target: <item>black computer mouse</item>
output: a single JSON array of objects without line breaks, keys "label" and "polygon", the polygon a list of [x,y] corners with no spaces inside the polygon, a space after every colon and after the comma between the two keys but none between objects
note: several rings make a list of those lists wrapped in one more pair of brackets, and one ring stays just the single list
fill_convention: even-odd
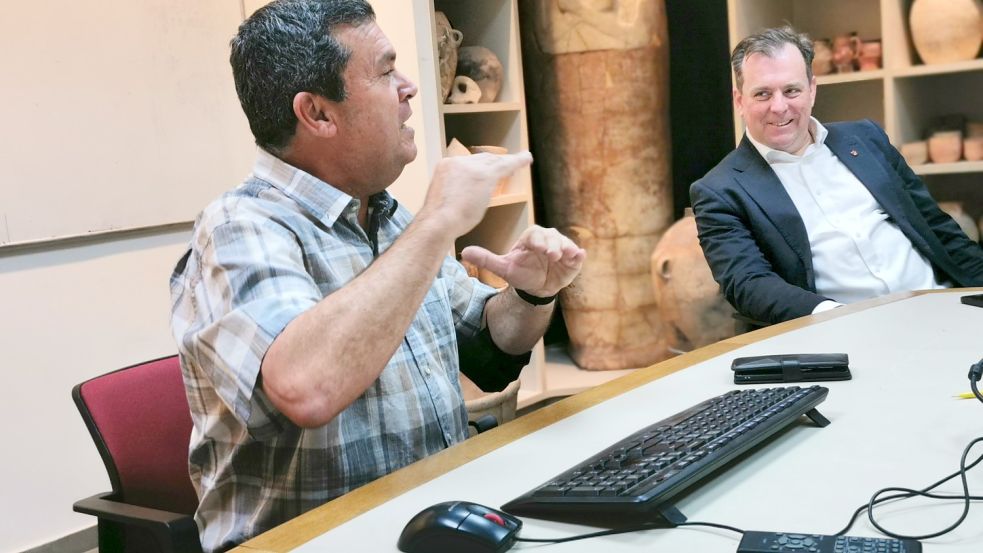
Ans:
[{"label": "black computer mouse", "polygon": [[409,521],[399,537],[397,545],[400,550],[407,553],[440,553],[453,552],[500,553],[508,550],[514,544],[516,535],[522,524],[521,520],[504,512],[471,502],[463,501],[450,501],[433,505],[420,512]]}]

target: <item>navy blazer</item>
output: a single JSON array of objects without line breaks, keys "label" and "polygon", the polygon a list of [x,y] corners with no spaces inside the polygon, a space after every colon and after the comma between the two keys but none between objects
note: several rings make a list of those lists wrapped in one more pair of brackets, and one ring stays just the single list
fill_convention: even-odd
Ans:
[{"label": "navy blazer", "polygon": [[[742,314],[760,321],[778,322],[809,314],[826,298],[816,293],[812,254],[804,223],[779,179],[745,135],[739,146],[702,178],[691,185],[690,196],[696,219],[700,242],[713,274],[727,300]],[[828,133],[825,143],[870,192],[894,224],[909,238],[916,249],[930,261],[940,280],[950,281],[957,286],[983,286],[983,248],[968,238],[953,219],[940,210],[924,184],[912,171],[881,129],[872,120],[826,124]]]}]

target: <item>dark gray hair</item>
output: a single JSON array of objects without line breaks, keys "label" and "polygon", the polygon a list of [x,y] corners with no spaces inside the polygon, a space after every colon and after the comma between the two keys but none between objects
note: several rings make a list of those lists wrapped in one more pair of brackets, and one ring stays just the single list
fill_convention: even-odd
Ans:
[{"label": "dark gray hair", "polygon": [[814,49],[812,41],[807,34],[798,32],[789,25],[777,28],[770,28],[745,38],[735,47],[731,56],[731,63],[738,91],[743,87],[743,64],[745,59],[752,54],[762,54],[768,57],[773,57],[784,48],[785,44],[791,44],[799,50],[804,59],[808,80],[811,81],[813,76],[812,63],[814,56]]},{"label": "dark gray hair", "polygon": [[346,98],[343,74],[351,54],[350,50],[336,40],[333,30],[340,25],[359,25],[375,18],[374,9],[364,0],[277,0],[259,9],[240,25],[237,35],[232,39],[230,59],[237,93],[257,145],[275,154],[281,153],[293,137],[297,122],[292,105],[294,96],[300,92],[310,92],[340,103]]}]

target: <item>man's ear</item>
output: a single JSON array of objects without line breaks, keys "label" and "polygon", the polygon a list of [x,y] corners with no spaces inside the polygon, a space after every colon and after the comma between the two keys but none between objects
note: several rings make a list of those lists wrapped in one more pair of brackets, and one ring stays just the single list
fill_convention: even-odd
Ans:
[{"label": "man's ear", "polygon": [[305,129],[307,133],[321,137],[329,137],[337,133],[337,128],[332,103],[322,96],[307,92],[299,92],[294,96],[292,105],[294,113],[298,121],[298,130]]}]

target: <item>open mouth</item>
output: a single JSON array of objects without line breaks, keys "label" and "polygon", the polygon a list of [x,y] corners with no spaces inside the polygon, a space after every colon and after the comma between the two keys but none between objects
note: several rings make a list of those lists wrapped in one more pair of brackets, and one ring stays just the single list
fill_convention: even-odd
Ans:
[{"label": "open mouth", "polygon": [[772,125],[778,127],[785,127],[791,124],[792,120],[790,119],[785,121],[777,123],[773,123]]}]

